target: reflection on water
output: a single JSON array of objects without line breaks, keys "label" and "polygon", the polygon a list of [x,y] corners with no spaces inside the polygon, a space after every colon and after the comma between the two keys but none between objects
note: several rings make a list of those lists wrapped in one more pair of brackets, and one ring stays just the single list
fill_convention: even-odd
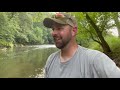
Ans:
[{"label": "reflection on water", "polygon": [[38,46],[32,46],[20,47],[16,47],[12,49],[8,50],[0,50],[0,78],[34,78],[43,77],[43,72],[44,74],[43,70],[44,72],[43,68],[49,55],[57,50],[55,47],[56,46],[40,45]]}]

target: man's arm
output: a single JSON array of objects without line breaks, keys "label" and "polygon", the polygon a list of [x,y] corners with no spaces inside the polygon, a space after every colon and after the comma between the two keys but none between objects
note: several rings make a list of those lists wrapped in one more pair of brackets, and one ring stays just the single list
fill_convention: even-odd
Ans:
[{"label": "man's arm", "polygon": [[55,53],[54,53],[50,55],[47,60],[45,67],[45,72],[44,77],[47,78],[48,78],[49,74],[49,70],[52,63],[54,59],[55,55]]},{"label": "man's arm", "polygon": [[99,53],[94,59],[93,63],[94,65],[94,67],[101,78],[120,78],[120,68],[116,66],[116,65],[108,56],[103,53]]}]

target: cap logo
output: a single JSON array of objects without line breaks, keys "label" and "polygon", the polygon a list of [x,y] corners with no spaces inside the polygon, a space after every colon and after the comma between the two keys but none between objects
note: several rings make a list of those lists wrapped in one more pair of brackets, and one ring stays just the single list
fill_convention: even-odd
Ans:
[{"label": "cap logo", "polygon": [[56,20],[58,18],[64,18],[65,17],[62,13],[58,12],[60,13],[56,13],[55,16]]}]

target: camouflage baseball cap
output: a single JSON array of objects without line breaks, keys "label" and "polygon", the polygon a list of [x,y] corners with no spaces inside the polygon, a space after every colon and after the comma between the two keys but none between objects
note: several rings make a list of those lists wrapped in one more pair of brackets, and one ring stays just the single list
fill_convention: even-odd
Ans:
[{"label": "camouflage baseball cap", "polygon": [[61,24],[66,25],[64,24],[69,25],[73,27],[75,24],[76,26],[76,21],[74,17],[69,14],[65,13],[62,13],[58,12],[60,13],[55,13],[52,17],[48,18],[45,18],[43,22],[44,26],[50,28],[52,28],[52,25],[55,23]]}]

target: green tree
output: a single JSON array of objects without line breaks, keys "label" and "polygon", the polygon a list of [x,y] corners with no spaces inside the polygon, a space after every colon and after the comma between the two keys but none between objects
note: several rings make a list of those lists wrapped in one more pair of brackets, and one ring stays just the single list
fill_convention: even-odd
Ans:
[{"label": "green tree", "polygon": [[[88,13],[85,13],[87,21],[91,24],[91,26],[94,28],[95,31],[95,30],[99,39],[99,41],[98,40],[93,39],[95,41],[98,42],[102,47],[105,53],[111,52],[111,50],[107,42],[106,42],[102,34],[103,30],[105,30],[105,24],[107,24],[107,22],[105,22],[105,20],[103,19],[103,23],[102,24],[99,24],[99,27],[97,26],[96,23],[91,19],[91,17],[88,15]],[[101,20],[102,23],[102,20]],[[99,27],[101,27],[99,28]],[[100,22],[100,21],[99,22]],[[101,29],[100,28],[101,28]]]},{"label": "green tree", "polygon": [[12,43],[14,41],[14,37],[11,33],[11,31],[9,27],[9,23],[7,15],[5,12],[0,12],[0,44],[1,46],[12,47],[13,46]]},{"label": "green tree", "polygon": [[112,19],[115,21],[115,26],[117,27],[118,33],[118,37],[120,37],[120,20],[119,22],[120,17],[120,13],[118,12],[111,12]]},{"label": "green tree", "polygon": [[77,19],[78,23],[78,30],[79,28],[78,36],[80,37],[82,36],[81,40],[82,39],[84,38],[82,37],[86,37],[84,39],[89,42],[89,41],[93,40],[98,43],[100,44],[103,49],[103,50],[105,53],[110,52],[111,52],[111,50],[107,42],[105,41],[104,36],[107,35],[106,29],[107,30],[111,28],[111,26],[107,23],[110,22],[111,18],[109,13],[105,12],[107,13],[101,12],[83,12],[85,13],[79,12],[72,12],[73,16],[74,14]]}]

